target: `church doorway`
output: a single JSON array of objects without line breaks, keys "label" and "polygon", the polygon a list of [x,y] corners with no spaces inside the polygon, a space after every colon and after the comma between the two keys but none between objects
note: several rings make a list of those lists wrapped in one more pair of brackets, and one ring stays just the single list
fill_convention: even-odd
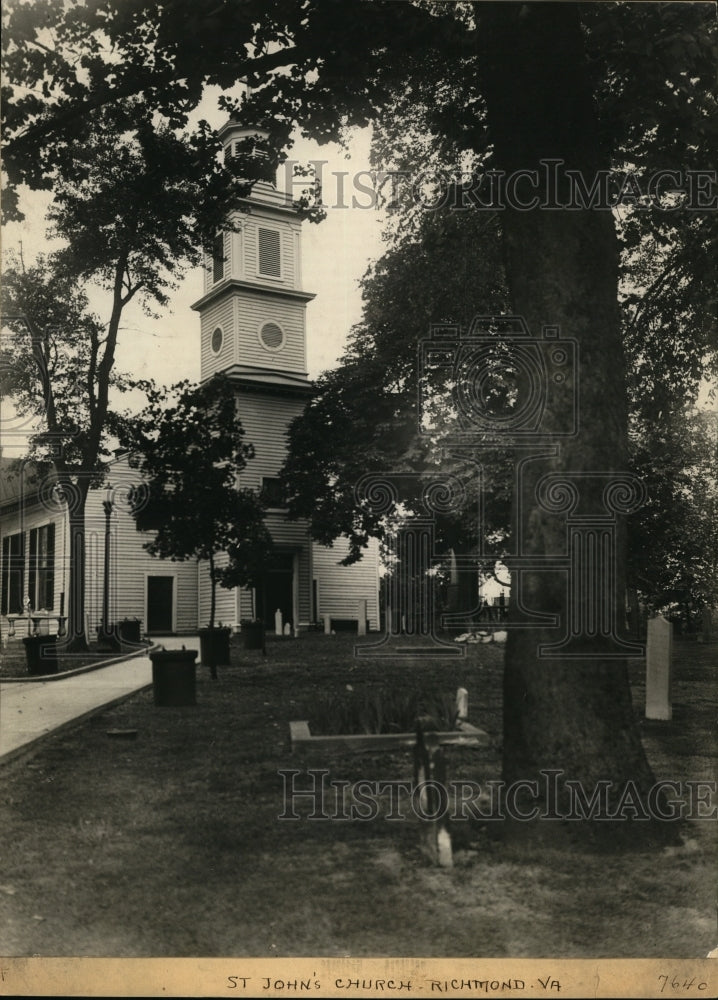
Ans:
[{"label": "church doorway", "polygon": [[174,576],[168,575],[147,575],[146,580],[146,633],[151,634],[159,634],[172,633],[174,628]]},{"label": "church doorway", "polygon": [[257,615],[263,622],[267,631],[271,632],[275,631],[275,615],[277,610],[281,611],[283,624],[294,627],[294,553],[276,553],[266,567],[263,582],[257,589]]}]

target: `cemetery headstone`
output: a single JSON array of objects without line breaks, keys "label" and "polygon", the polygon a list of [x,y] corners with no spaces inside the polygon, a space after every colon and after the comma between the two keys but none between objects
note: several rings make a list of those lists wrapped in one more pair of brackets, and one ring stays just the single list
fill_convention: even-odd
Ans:
[{"label": "cemetery headstone", "polygon": [[366,599],[362,599],[358,601],[358,626],[357,631],[358,635],[366,635],[366,625],[367,603]]},{"label": "cemetery headstone", "polygon": [[659,614],[648,622],[647,631],[646,666],[646,703],[645,714],[647,719],[668,720],[672,718],[671,690],[672,636],[672,624]]},{"label": "cemetery headstone", "polygon": [[275,613],[275,632],[278,636],[283,634],[283,620],[281,610],[277,609]]},{"label": "cemetery headstone", "polygon": [[468,717],[468,691],[464,688],[458,688],[456,696],[456,704],[457,716],[459,720],[466,720]]},{"label": "cemetery headstone", "polygon": [[641,616],[640,607],[637,590],[634,588],[629,588],[627,595],[628,615],[630,630],[630,634],[636,639],[641,638]]},{"label": "cemetery headstone", "polygon": [[704,643],[710,642],[712,638],[712,613],[710,607],[705,607],[702,612],[702,639]]}]

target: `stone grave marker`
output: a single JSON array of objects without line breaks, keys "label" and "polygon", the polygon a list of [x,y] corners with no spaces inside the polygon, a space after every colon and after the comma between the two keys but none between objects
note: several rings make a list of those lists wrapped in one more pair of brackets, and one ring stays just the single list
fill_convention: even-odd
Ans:
[{"label": "stone grave marker", "polygon": [[647,634],[646,663],[646,703],[645,714],[647,719],[666,720],[672,719],[671,688],[672,641],[673,625],[662,616],[658,616],[648,621]]},{"label": "stone grave marker", "polygon": [[275,632],[278,636],[283,634],[283,621],[281,609],[277,609],[275,613]]},{"label": "stone grave marker", "polygon": [[362,599],[358,601],[358,609],[357,613],[358,617],[358,622],[357,635],[366,635],[366,625],[367,603],[366,599]]},{"label": "stone grave marker", "polygon": [[466,720],[468,717],[468,690],[462,687],[457,689],[456,702],[457,718],[460,720]]},{"label": "stone grave marker", "polygon": [[712,613],[710,607],[704,607],[702,614],[702,641],[706,643],[710,642],[712,638],[712,629],[713,625],[712,620]]}]

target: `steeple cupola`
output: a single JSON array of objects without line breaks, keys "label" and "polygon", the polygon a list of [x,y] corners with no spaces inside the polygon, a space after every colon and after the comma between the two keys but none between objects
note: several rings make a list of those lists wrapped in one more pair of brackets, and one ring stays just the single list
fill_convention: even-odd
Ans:
[{"label": "steeple cupola", "polygon": [[263,177],[270,182],[272,187],[276,187],[276,177],[266,178],[267,168],[269,157],[269,133],[265,128],[250,126],[230,119],[219,131],[219,136],[222,142],[225,160],[229,157],[243,157],[253,164],[252,177]]}]

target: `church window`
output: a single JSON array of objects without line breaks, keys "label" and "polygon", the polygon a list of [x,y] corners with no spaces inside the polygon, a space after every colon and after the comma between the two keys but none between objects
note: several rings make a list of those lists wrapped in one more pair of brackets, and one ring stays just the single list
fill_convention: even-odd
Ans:
[{"label": "church window", "polygon": [[23,609],[23,584],[25,559],[24,554],[24,533],[17,533],[3,538],[2,543],[2,614],[21,614]]},{"label": "church window", "polygon": [[31,529],[30,533],[28,585],[28,590],[31,606],[36,609],[40,608],[49,610],[53,608],[54,600],[55,527],[52,522],[42,527]]},{"label": "church window", "polygon": [[259,227],[258,232],[259,270],[260,275],[281,278],[280,231]]},{"label": "church window", "polygon": [[224,246],[224,238],[222,233],[218,233],[214,240],[213,247],[213,258],[212,262],[213,276],[213,282],[216,283],[224,278],[225,265]]},{"label": "church window", "polygon": [[275,322],[270,322],[263,323],[259,332],[260,341],[263,347],[270,351],[277,351],[281,349],[285,341],[284,330]]},{"label": "church window", "polygon": [[221,327],[216,327],[212,334],[211,343],[212,350],[216,355],[220,352],[223,342],[223,332]]},{"label": "church window", "polygon": [[261,498],[269,509],[286,509],[287,503],[282,486],[281,480],[277,477],[262,477]]}]

